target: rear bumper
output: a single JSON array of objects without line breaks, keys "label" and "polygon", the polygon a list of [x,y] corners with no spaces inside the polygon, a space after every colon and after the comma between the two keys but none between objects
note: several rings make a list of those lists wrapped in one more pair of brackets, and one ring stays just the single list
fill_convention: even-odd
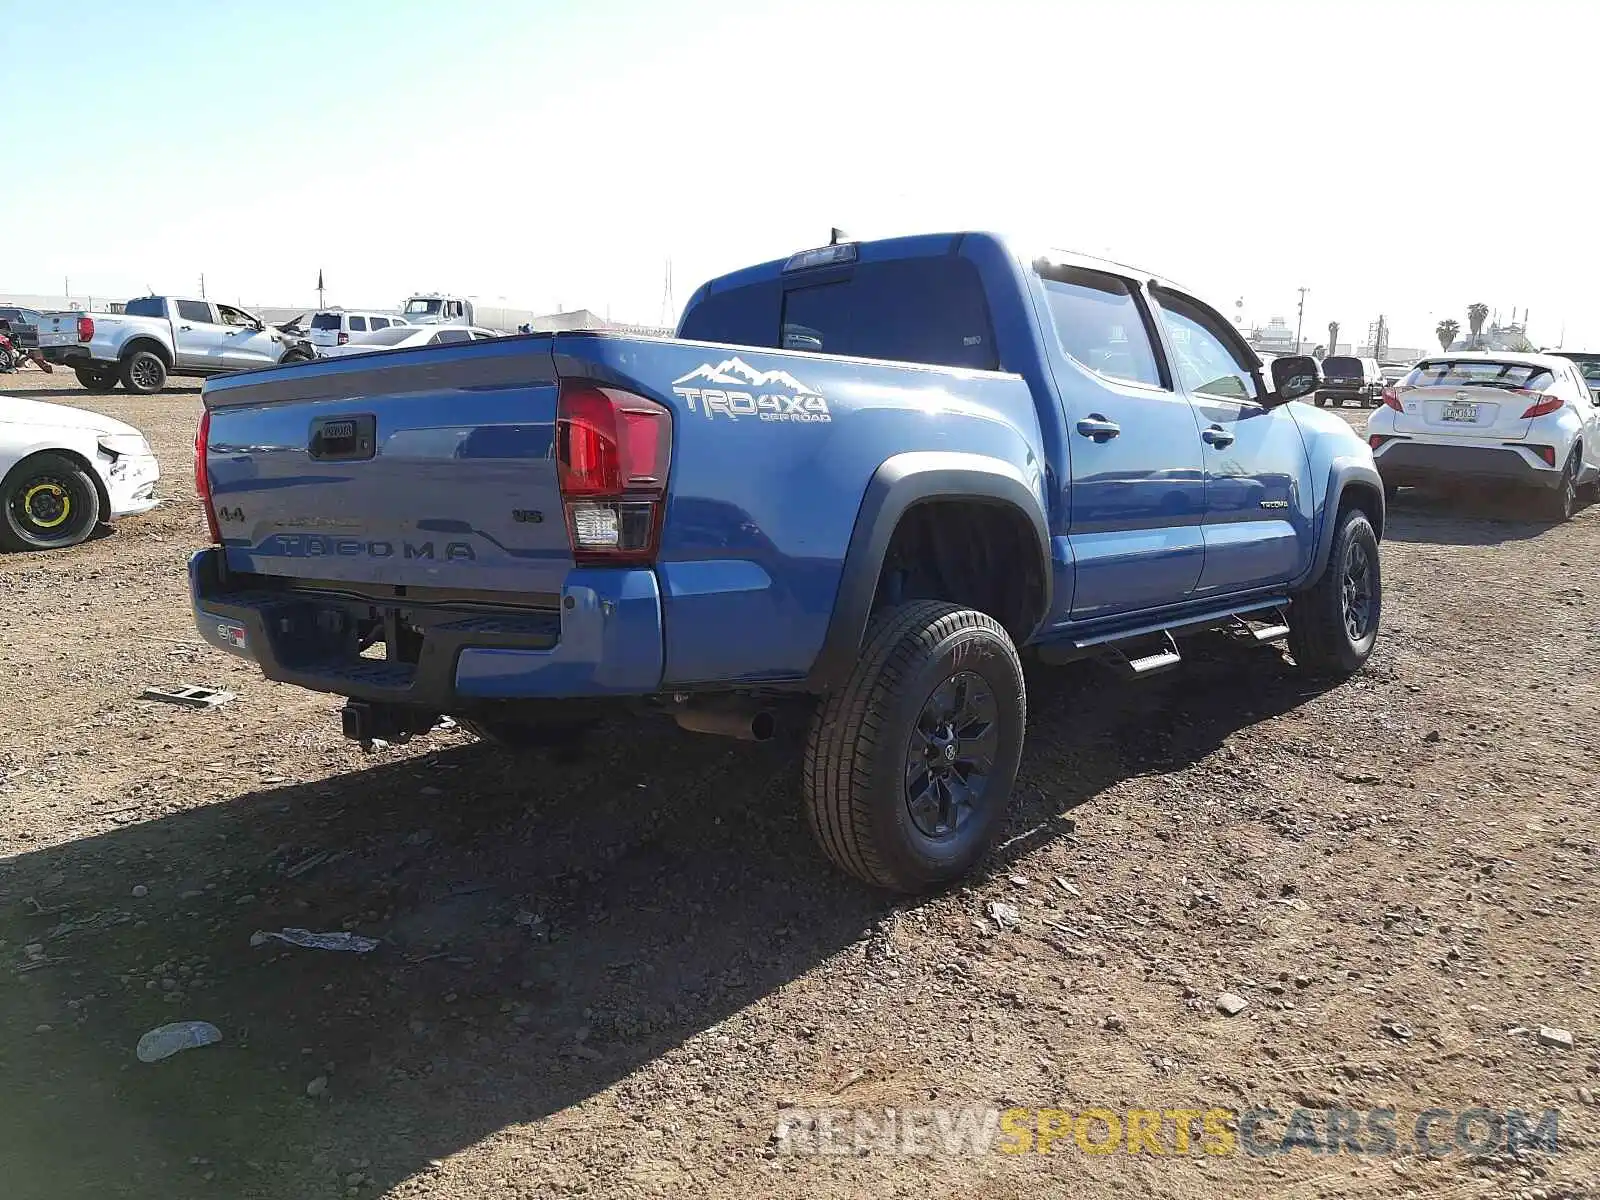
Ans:
[{"label": "rear bumper", "polygon": [[1418,485],[1451,480],[1479,479],[1553,488],[1559,483],[1561,472],[1538,461],[1531,451],[1502,445],[1448,445],[1415,441],[1398,437],[1375,450],[1375,464],[1387,485]]},{"label": "rear bumper", "polygon": [[[307,590],[232,589],[223,582],[219,551],[212,547],[192,555],[188,569],[197,630],[209,645],[258,663],[267,679],[352,698],[412,706],[440,712],[484,701],[578,697],[647,695],[659,690],[663,671],[662,599],[654,572],[648,569],[575,569],[568,575],[557,612],[509,609],[491,612],[360,601]],[[356,652],[352,618],[380,616],[387,610],[420,640],[414,663],[367,658]]]},{"label": "rear bumper", "polygon": [[67,345],[65,346],[46,346],[39,349],[46,361],[56,365],[79,366],[89,366],[93,360],[89,348],[85,345]]}]

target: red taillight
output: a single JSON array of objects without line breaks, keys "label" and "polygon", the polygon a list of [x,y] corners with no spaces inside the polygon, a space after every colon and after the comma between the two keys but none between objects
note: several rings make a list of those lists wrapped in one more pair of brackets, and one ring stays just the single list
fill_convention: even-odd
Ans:
[{"label": "red taillight", "polygon": [[88,342],[93,339],[95,326],[93,319],[87,316],[79,316],[76,321],[77,331],[77,341],[82,342]]},{"label": "red taillight", "polygon": [[221,538],[213,506],[207,461],[211,412],[207,409],[202,412],[195,439],[195,489],[201,501],[211,542],[220,545]]},{"label": "red taillight", "polygon": [[1375,450],[1389,440],[1393,440],[1389,436],[1377,434],[1371,434],[1368,439],[1370,448]]},{"label": "red taillight", "polygon": [[642,563],[652,561],[658,548],[671,454],[671,416],[669,410],[654,401],[618,390],[580,382],[563,385],[559,403],[556,450],[558,478],[575,560],[590,563]]},{"label": "red taillight", "polygon": [[1399,412],[1404,412],[1397,390],[1392,386],[1385,386],[1382,390],[1381,395],[1382,403],[1393,410]]},{"label": "red taillight", "polygon": [[[1556,464],[1554,447],[1541,445],[1530,445],[1525,448],[1532,451],[1548,465],[1553,468]],[[1516,443],[1507,443],[1513,445]]]},{"label": "red taillight", "polygon": [[1563,398],[1553,394],[1535,392],[1523,389],[1517,389],[1517,394],[1527,397],[1531,397],[1535,400],[1522,414],[1522,418],[1532,418],[1548,414],[1559,410],[1564,404]]},{"label": "red taillight", "polygon": [[337,335],[337,345],[346,345],[349,341],[349,333],[343,330],[340,330]]}]

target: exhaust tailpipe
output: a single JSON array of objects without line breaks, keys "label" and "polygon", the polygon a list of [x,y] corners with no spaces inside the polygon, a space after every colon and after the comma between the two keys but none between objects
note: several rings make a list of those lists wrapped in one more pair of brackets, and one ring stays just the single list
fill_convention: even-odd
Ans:
[{"label": "exhaust tailpipe", "polygon": [[688,731],[758,742],[770,740],[776,733],[777,719],[772,710],[754,705],[740,704],[686,705],[676,710],[674,717],[679,726]]}]

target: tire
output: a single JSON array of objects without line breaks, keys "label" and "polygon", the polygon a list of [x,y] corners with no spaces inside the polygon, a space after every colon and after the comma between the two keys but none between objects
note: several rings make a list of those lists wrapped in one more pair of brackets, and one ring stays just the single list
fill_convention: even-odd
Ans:
[{"label": "tire", "polygon": [[1576,469],[1580,459],[1580,448],[1576,445],[1563,467],[1559,481],[1555,487],[1544,491],[1538,497],[1538,506],[1542,516],[1552,522],[1563,523],[1571,519],[1577,509],[1579,500],[1576,479]]},{"label": "tire", "polygon": [[103,393],[112,391],[119,381],[117,371],[113,369],[77,368],[74,373],[80,385],[89,391]]},{"label": "tire", "polygon": [[[1366,514],[1357,508],[1342,510],[1327,564],[1318,580],[1296,596],[1289,612],[1289,647],[1297,665],[1309,674],[1342,677],[1358,671],[1371,655],[1381,625],[1382,605],[1381,567],[1376,536]],[[1364,580],[1347,581],[1347,574],[1356,571]],[[1347,593],[1346,582],[1352,582],[1352,590]]]},{"label": "tire", "polygon": [[[1001,833],[1021,754],[1026,716],[1025,684],[1017,651],[1003,628],[987,614],[942,601],[915,601],[881,613],[870,625],[856,668],[845,685],[825,699],[813,717],[805,754],[803,788],[809,824],[824,853],[842,869],[870,885],[906,893],[926,891],[957,881],[986,855]],[[912,756],[932,768],[908,780]],[[991,768],[976,789],[969,784],[983,761]]]},{"label": "tire", "polygon": [[17,464],[0,485],[0,548],[16,551],[58,549],[78,544],[90,536],[100,522],[101,510],[99,492],[86,470],[73,459],[53,453],[40,453]]},{"label": "tire", "polygon": [[167,368],[165,362],[153,351],[141,348],[121,359],[120,376],[124,386],[130,392],[141,395],[148,395],[160,392],[164,386],[167,378]]}]

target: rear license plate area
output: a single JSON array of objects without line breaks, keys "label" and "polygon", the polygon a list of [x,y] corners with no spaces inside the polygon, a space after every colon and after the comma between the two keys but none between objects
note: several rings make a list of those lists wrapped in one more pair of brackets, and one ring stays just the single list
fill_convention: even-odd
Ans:
[{"label": "rear license plate area", "polygon": [[1478,419],[1479,407],[1476,403],[1451,402],[1444,404],[1441,414],[1441,421],[1456,423],[1476,423]]}]

